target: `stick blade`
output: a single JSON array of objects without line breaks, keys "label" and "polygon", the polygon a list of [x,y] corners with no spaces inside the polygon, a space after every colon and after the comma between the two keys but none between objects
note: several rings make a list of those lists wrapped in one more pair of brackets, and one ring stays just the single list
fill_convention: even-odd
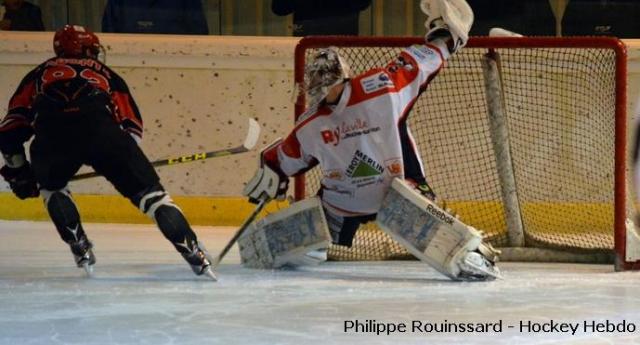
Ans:
[{"label": "stick blade", "polygon": [[493,27],[495,28],[490,29],[489,34],[490,37],[522,37],[524,36],[520,34],[503,28],[497,27]]},{"label": "stick blade", "polygon": [[252,118],[249,118],[249,128],[248,133],[243,145],[247,150],[251,149],[256,145],[259,138],[260,132],[260,126],[257,121]]}]

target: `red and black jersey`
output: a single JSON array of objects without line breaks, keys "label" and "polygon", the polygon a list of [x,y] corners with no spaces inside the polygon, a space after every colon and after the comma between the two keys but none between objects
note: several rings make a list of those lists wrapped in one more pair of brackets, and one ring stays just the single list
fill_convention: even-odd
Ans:
[{"label": "red and black jersey", "polygon": [[24,77],[9,103],[7,116],[0,122],[0,132],[12,138],[15,145],[21,145],[33,135],[33,127],[35,115],[38,111],[38,99],[43,97],[56,102],[64,106],[84,101],[93,94],[97,92],[108,95],[110,99],[109,107],[115,121],[120,125],[123,130],[140,137],[142,136],[143,124],[139,110],[124,80],[112,70],[97,60],[89,58],[66,58],[54,57],[44,62],[31,71]]}]

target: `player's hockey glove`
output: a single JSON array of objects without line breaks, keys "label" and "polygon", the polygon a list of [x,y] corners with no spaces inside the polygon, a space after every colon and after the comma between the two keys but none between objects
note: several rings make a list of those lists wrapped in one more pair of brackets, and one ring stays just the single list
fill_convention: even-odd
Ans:
[{"label": "player's hockey glove", "polygon": [[4,165],[0,170],[0,174],[9,184],[14,194],[19,198],[24,200],[25,199],[39,196],[39,189],[34,175],[29,162],[25,161],[20,167],[14,168]]}]

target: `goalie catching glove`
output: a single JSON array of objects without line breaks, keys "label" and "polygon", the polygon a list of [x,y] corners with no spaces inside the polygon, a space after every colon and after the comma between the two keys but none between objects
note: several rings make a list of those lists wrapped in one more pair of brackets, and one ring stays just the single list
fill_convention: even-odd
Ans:
[{"label": "goalie catching glove", "polygon": [[474,20],[474,15],[472,10],[465,0],[421,0],[420,6],[422,11],[428,16],[425,25],[427,32],[425,38],[427,42],[431,42],[436,39],[450,36],[452,40],[448,46],[449,50],[452,54],[461,48],[465,46],[468,40],[468,35]]},{"label": "goalie catching glove", "polygon": [[264,199],[269,200],[275,199],[280,200],[284,200],[288,186],[289,181],[286,175],[270,167],[267,163],[265,156],[268,152],[276,152],[271,150],[277,150],[277,146],[283,141],[279,139],[261,151],[260,158],[260,163],[258,169],[252,179],[248,182],[243,191],[243,195],[249,197],[249,201],[253,203],[258,203],[259,201]]}]

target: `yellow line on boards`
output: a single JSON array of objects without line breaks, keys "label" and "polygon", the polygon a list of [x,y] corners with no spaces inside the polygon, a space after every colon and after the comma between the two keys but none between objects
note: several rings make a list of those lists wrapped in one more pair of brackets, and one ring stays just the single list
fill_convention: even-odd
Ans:
[{"label": "yellow line on boards", "polygon": [[[249,203],[246,198],[238,197],[173,197],[174,201],[184,212],[191,224],[198,225],[231,226],[242,224],[254,209],[255,205]],[[150,219],[145,216],[125,198],[117,195],[99,195],[73,194],[74,200],[78,207],[83,222],[114,223],[153,223]],[[20,200],[10,193],[0,193],[0,220],[50,220],[41,198],[37,198],[25,200]],[[271,213],[288,206],[286,202],[271,202],[266,208],[265,213]]]}]

